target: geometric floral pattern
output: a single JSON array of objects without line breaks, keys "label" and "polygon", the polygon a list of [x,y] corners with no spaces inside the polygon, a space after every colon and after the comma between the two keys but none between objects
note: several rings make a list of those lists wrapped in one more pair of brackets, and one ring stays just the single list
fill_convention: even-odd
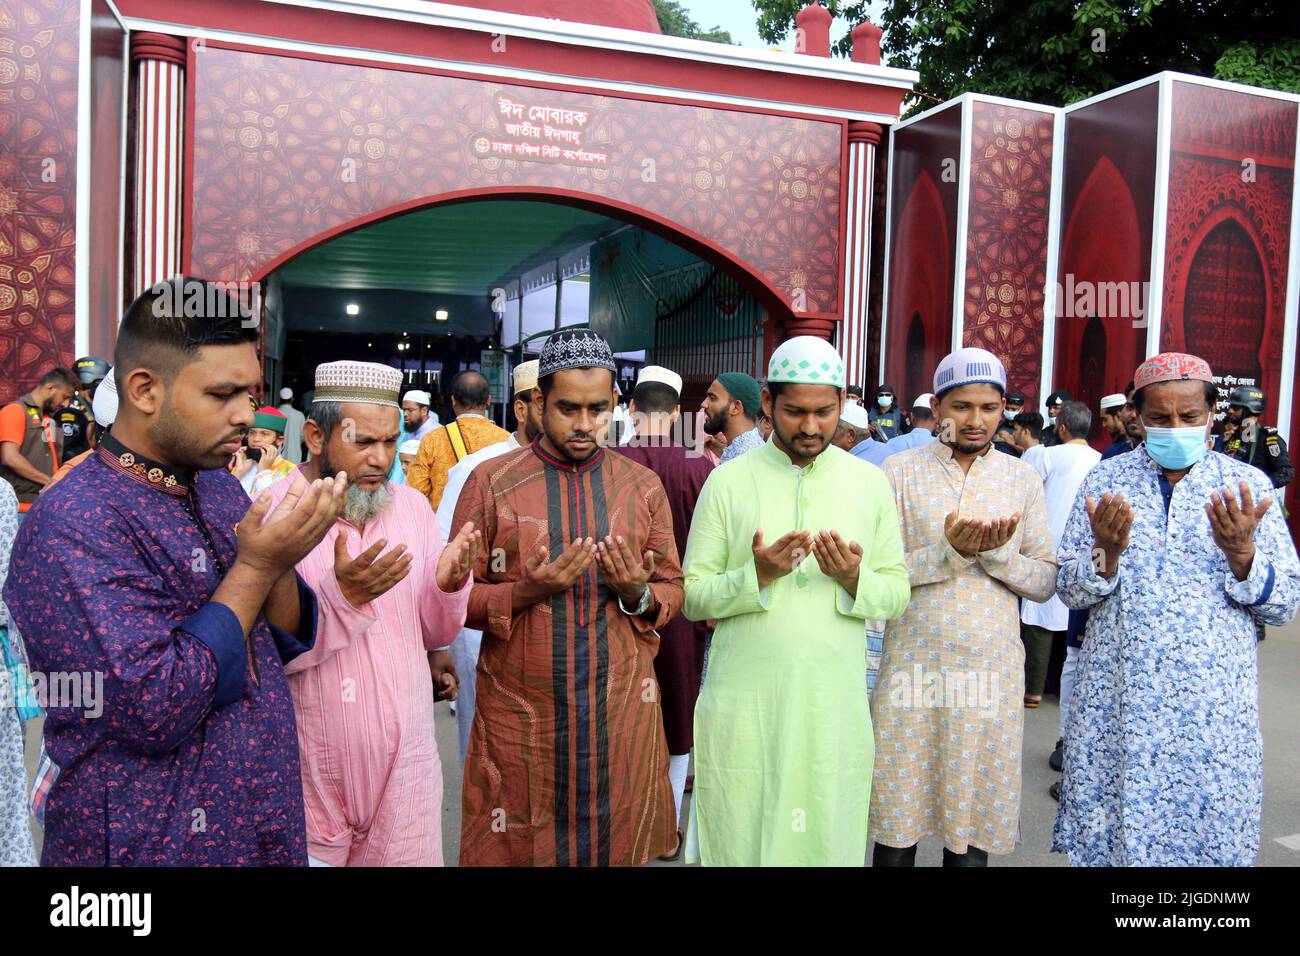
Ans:
[{"label": "geometric floral pattern", "polygon": [[[1227,313],[1212,317],[1213,329],[1192,328],[1185,307],[1191,298],[1190,287],[1215,278],[1205,273],[1207,264],[1221,272],[1220,282],[1227,283],[1227,265],[1197,254],[1207,249],[1213,225],[1232,220],[1252,242],[1251,259],[1257,258],[1263,274],[1266,307],[1262,328],[1251,329],[1253,358],[1232,363],[1224,350],[1207,356],[1216,375],[1254,378],[1270,399],[1266,418],[1275,419],[1283,353],[1283,332],[1290,243],[1294,164],[1297,130],[1297,105],[1285,100],[1176,81],[1172,99],[1172,131],[1161,332],[1162,350],[1185,350],[1188,340],[1210,338],[1249,318],[1250,309],[1233,298],[1242,288],[1226,288],[1220,293]],[[1198,263],[1199,275],[1192,276],[1192,263]]]},{"label": "geometric floral pattern", "polygon": [[[205,278],[235,280],[257,276],[275,259],[322,233],[394,206],[456,191],[517,186],[565,190],[642,209],[718,246],[790,301],[802,290],[806,314],[838,312],[842,124],[741,111],[664,103],[225,49],[211,42],[191,57],[195,108],[190,230],[192,272]],[[504,125],[523,121],[499,115],[498,99],[586,112],[581,149],[608,155],[605,164],[539,160],[495,154],[481,144],[508,136]]]},{"label": "geometric floral pattern", "polygon": [[79,0],[0,0],[0,403],[8,403],[31,388],[52,365],[72,365],[75,330],[75,247]]},{"label": "geometric floral pattern", "polygon": [[1051,187],[1054,115],[1046,112],[973,100],[970,149],[971,169],[964,307],[963,345],[984,348],[998,356],[1006,367],[1009,387],[1037,395],[1041,369],[1043,337],[1043,313]]}]

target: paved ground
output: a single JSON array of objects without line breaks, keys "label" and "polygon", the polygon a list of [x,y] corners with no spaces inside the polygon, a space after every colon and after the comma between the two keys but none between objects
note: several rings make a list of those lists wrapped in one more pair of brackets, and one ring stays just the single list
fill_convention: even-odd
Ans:
[{"label": "paved ground", "polygon": [[[1260,647],[1261,705],[1265,760],[1265,791],[1259,864],[1266,866],[1300,866],[1300,729],[1300,620],[1283,629],[1269,628],[1269,636]],[[1011,857],[991,858],[992,865],[1031,866],[1064,866],[1068,863],[1061,855],[1048,852],[1056,805],[1046,791],[1059,776],[1046,763],[1057,737],[1059,712],[1055,697],[1047,696],[1042,707],[1026,712],[1024,755],[1024,783],[1021,818],[1023,841]],[[454,866],[459,854],[460,787],[461,777],[456,755],[456,723],[445,702],[437,705],[437,739],[444,770],[443,832],[446,864]],[[940,865],[942,845],[937,840],[923,843],[918,853],[918,865]],[[29,724],[28,773],[34,772],[39,746],[35,723]],[[1278,841],[1288,838],[1292,848]]]}]

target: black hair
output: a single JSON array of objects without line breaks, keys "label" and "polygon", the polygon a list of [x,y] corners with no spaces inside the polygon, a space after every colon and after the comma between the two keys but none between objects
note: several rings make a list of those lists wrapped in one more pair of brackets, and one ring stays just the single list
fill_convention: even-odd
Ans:
[{"label": "black hair", "polygon": [[486,407],[491,401],[491,391],[488,381],[480,372],[469,370],[457,374],[453,380],[451,390],[452,398],[463,408],[477,408]]},{"label": "black hair", "polygon": [[1016,415],[1012,422],[1013,426],[1021,427],[1025,429],[1035,441],[1041,440],[1044,421],[1043,416],[1037,412],[1021,412]]},{"label": "black hair", "polygon": [[1057,418],[1057,424],[1064,425],[1073,438],[1085,438],[1090,430],[1092,421],[1092,412],[1084,403],[1071,400],[1063,403]]},{"label": "black hair", "polygon": [[114,353],[114,375],[120,389],[125,376],[136,368],[148,368],[169,383],[185,367],[196,360],[199,350],[206,346],[226,346],[258,342],[258,318],[224,287],[198,279],[178,276],[156,284],[142,293],[128,306],[118,329]]},{"label": "black hair", "polygon": [[521,401],[528,405],[532,400],[532,388],[530,388],[516,392],[513,397],[512,401]]},{"label": "black hair", "polygon": [[[1212,415],[1215,411],[1218,397],[1218,388],[1213,382],[1202,382],[1206,404]],[[1139,414],[1143,412],[1144,394],[1148,386],[1144,386],[1133,393],[1131,400]]]},{"label": "black hair", "polygon": [[651,382],[638,383],[633,392],[633,399],[639,412],[650,413],[670,413],[679,403],[679,395],[672,387],[661,382]]},{"label": "black hair", "polygon": [[932,410],[929,406],[913,406],[910,413],[913,421],[929,422],[934,420],[935,416]]},{"label": "black hair", "polygon": [[81,387],[79,378],[66,368],[57,366],[44,373],[39,381],[38,387],[54,384],[76,389]]}]

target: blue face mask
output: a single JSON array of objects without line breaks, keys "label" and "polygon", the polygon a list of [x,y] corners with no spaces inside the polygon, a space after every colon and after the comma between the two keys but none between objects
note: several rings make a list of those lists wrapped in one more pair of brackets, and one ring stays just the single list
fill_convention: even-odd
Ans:
[{"label": "blue face mask", "polygon": [[1195,426],[1168,428],[1155,427],[1146,425],[1146,446],[1151,458],[1164,468],[1175,471],[1188,469],[1203,457],[1207,450],[1207,426]]},{"label": "blue face mask", "polygon": [[877,398],[877,405],[883,409],[889,407],[892,401],[892,397],[881,396]]}]

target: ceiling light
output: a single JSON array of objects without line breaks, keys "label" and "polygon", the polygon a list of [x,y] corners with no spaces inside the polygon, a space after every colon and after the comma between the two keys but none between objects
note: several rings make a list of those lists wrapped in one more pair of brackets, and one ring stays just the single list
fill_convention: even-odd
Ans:
[{"label": "ceiling light", "polygon": [[440,322],[448,321],[449,315],[448,311],[444,309],[440,309],[435,311],[435,319]]},{"label": "ceiling light", "polygon": [[360,308],[358,304],[354,303],[348,303],[345,307],[346,314],[350,316],[356,316],[359,314]]}]

